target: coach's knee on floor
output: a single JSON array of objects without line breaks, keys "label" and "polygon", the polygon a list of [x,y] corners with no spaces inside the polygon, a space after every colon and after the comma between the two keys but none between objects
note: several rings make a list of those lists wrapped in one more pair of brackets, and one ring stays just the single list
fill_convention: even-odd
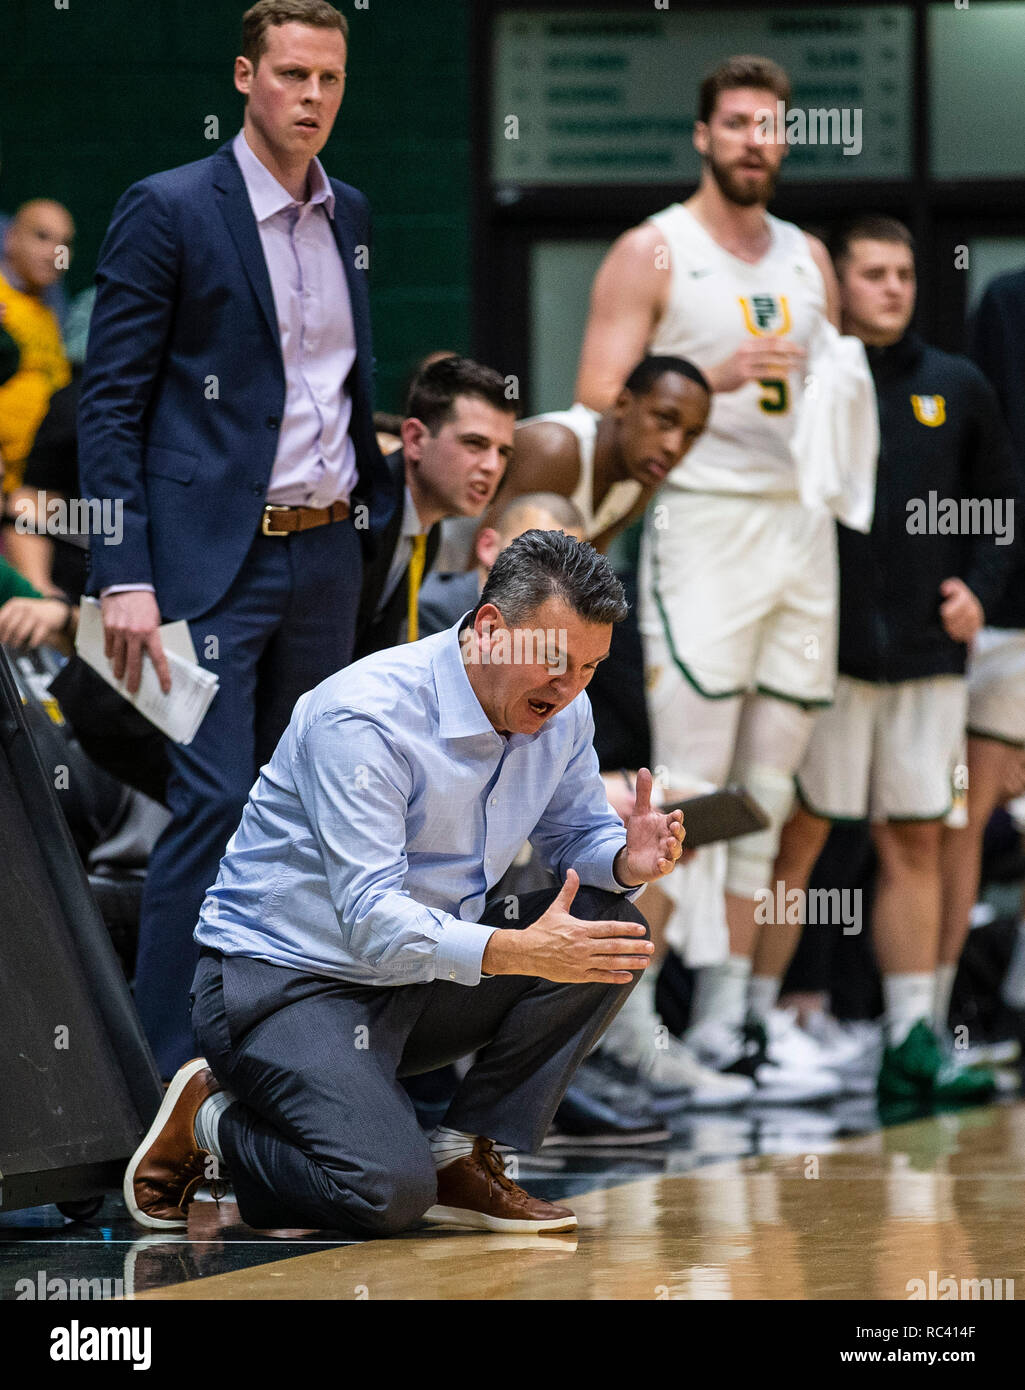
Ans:
[{"label": "coach's knee on floor", "polygon": [[340,1227],[356,1226],[364,1235],[377,1237],[397,1234],[417,1224],[429,1208],[436,1202],[438,1179],[432,1162],[429,1167],[395,1174],[378,1175],[373,1181],[360,1188],[354,1183],[352,1174],[328,1173],[326,1177],[332,1189],[332,1204],[337,1207]]}]

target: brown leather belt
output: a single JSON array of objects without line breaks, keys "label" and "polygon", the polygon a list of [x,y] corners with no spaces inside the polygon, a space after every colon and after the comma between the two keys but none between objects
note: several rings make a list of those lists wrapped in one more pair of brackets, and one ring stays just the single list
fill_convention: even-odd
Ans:
[{"label": "brown leather belt", "polygon": [[260,528],[264,536],[282,536],[303,531],[334,522],[345,520],[350,514],[349,502],[337,501],[329,507],[319,508],[295,506],[265,505]]}]

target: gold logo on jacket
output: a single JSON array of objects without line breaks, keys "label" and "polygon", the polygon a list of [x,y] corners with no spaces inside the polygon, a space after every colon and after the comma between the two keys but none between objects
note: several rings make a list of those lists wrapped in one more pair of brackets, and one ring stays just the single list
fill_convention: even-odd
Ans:
[{"label": "gold logo on jacket", "polygon": [[915,417],[923,425],[934,427],[942,425],[946,421],[945,397],[937,395],[918,395],[912,394],[910,397]]}]

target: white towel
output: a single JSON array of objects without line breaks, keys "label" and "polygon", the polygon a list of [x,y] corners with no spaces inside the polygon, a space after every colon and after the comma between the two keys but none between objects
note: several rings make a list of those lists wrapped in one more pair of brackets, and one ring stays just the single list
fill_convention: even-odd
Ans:
[{"label": "white towel", "polygon": [[804,393],[791,446],[797,473],[799,493],[804,505],[815,510],[824,507],[844,524],[865,534],[871,529],[874,510],[876,471],[879,446],[878,410],[873,380],[862,341],[852,336],[842,335],[825,319],[809,345]]},{"label": "white towel", "polygon": [[[721,841],[700,848],[690,863],[676,866],[670,874],[656,881],[657,885],[672,901],[674,910],[666,926],[666,940],[690,969],[726,961],[729,954],[729,941],[724,899],[728,842]],[[691,797],[717,790],[713,783],[693,779],[678,785],[681,794]]]},{"label": "white towel", "polygon": [[691,968],[720,964],[729,957],[729,940],[724,898],[728,843],[724,841],[702,847],[689,864],[677,866],[667,877],[657,881],[657,885],[673,901],[674,909],[666,927],[666,940],[681,957],[685,965]]}]

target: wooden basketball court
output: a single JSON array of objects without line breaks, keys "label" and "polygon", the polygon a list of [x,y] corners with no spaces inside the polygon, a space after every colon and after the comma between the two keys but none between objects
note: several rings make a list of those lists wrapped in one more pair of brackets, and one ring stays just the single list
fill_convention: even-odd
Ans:
[{"label": "wooden basketball court", "polygon": [[[1015,1298],[1025,1294],[1025,1246],[1020,1235],[1025,1204],[1025,1101],[932,1116],[816,1146],[703,1162],[700,1154],[672,1148],[658,1160],[661,1173],[630,1173],[631,1160],[612,1161],[587,1175],[533,1176],[528,1160],[521,1165],[521,1181],[541,1195],[571,1202],[581,1223],[575,1234],[519,1237],[436,1230],[362,1244],[310,1245],[286,1258],[260,1256],[260,1245],[247,1244],[233,1203],[195,1205],[188,1236],[175,1243],[154,1235],[136,1247],[134,1298],[168,1300],[298,1299],[615,1300],[705,1299],[728,1300],[899,1300],[952,1297],[952,1278],[961,1297]],[[248,1267],[204,1276],[213,1249],[228,1242],[243,1246],[254,1261]],[[168,1282],[145,1290],[141,1267],[147,1263]],[[196,1277],[187,1277],[185,1251],[197,1258]],[[589,1181],[591,1189],[568,1195],[573,1186]],[[672,1172],[674,1156],[691,1169]]]}]

